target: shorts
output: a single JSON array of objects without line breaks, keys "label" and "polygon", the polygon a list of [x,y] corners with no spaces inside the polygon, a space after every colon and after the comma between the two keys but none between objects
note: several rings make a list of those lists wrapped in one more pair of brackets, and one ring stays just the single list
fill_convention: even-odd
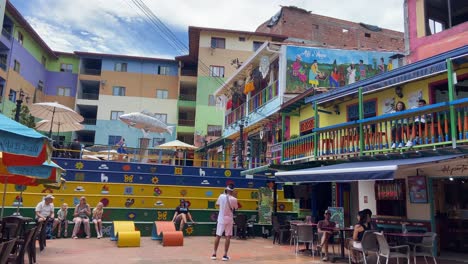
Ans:
[{"label": "shorts", "polygon": [[222,236],[223,233],[223,231],[226,237],[231,236],[232,236],[233,230],[233,223],[232,221],[229,223],[217,223],[216,234],[218,236]]}]

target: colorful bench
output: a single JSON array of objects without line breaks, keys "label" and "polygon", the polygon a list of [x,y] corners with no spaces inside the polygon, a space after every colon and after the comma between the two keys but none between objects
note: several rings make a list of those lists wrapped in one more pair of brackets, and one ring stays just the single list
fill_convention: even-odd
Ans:
[{"label": "colorful bench", "polygon": [[183,246],[183,232],[181,231],[176,231],[174,223],[171,221],[155,221],[153,226],[152,235],[152,239],[155,240],[161,240],[164,247],[165,246]]},{"label": "colorful bench", "polygon": [[111,241],[117,241],[117,247],[140,247],[140,240],[141,236],[140,231],[135,231],[135,226],[133,221],[113,221],[111,228]]}]

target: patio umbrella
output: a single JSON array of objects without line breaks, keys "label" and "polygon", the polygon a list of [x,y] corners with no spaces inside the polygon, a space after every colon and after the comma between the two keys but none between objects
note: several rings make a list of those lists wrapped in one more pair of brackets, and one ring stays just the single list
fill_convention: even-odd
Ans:
[{"label": "patio umbrella", "polygon": [[52,147],[48,139],[43,135],[34,130],[23,125],[1,114],[0,115],[0,152],[2,152],[2,164],[8,166],[14,166],[25,165],[29,166],[38,165],[42,165],[44,161],[49,160],[52,151]]},{"label": "patio umbrella", "polygon": [[174,140],[160,145],[156,148],[165,149],[171,149],[175,151],[179,150],[183,150],[184,152],[184,166],[186,163],[186,151],[189,150],[194,150],[198,148],[194,146],[183,142],[178,140]]},{"label": "patio umbrella", "polygon": [[[84,119],[82,116],[70,108],[56,102],[44,102],[42,103],[37,103],[33,104],[30,108],[30,114],[35,117],[47,120],[51,120],[52,123],[57,122],[61,124],[66,123],[82,122]],[[49,131],[49,137],[51,137],[52,131],[52,125]]]},{"label": "patio umbrella", "polygon": [[65,123],[59,122],[52,122],[49,120],[43,120],[36,123],[35,129],[41,131],[50,131],[54,132],[56,131],[58,135],[60,132],[64,132],[77,131],[84,129],[84,127],[82,124],[75,122],[70,122],[72,123],[66,122]]}]

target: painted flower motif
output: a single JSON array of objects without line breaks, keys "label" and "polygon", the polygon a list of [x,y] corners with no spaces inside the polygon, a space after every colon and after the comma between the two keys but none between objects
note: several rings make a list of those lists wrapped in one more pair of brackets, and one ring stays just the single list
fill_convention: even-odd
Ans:
[{"label": "painted flower motif", "polygon": [[109,199],[105,198],[103,198],[99,201],[104,204],[102,205],[105,207],[107,207],[109,204]]},{"label": "painted flower motif", "polygon": [[186,227],[186,231],[185,229],[187,235],[191,235],[192,234],[194,230],[192,226],[187,228]]},{"label": "painted flower motif", "polygon": [[127,164],[123,166],[122,165],[122,169],[125,171],[130,171],[131,170],[131,166]]},{"label": "painted flower motif", "polygon": [[230,177],[232,174],[230,170],[225,170],[224,174],[226,177]]},{"label": "painted flower motif", "polygon": [[278,209],[281,211],[284,211],[285,209],[285,204],[281,203],[278,205]]},{"label": "painted flower motif", "polygon": [[183,197],[185,197],[187,195],[187,191],[184,189],[180,191],[180,195]]},{"label": "painted flower motif", "polygon": [[155,187],[154,190],[154,196],[158,196],[162,194],[162,190],[158,187]]},{"label": "painted flower motif", "polygon": [[251,192],[251,196],[250,194],[251,198],[252,199],[258,199],[258,192],[256,191]]},{"label": "painted flower motif", "polygon": [[151,182],[154,184],[158,184],[159,182],[159,178],[155,176],[153,178],[152,176]]},{"label": "painted flower motif", "polygon": [[157,167],[151,167],[150,170],[151,173],[155,173],[157,171]]},{"label": "painted flower motif", "polygon": [[79,170],[83,169],[84,168],[84,164],[82,162],[78,162],[75,164],[75,168]]},{"label": "painted flower motif", "polygon": [[178,175],[182,175],[183,171],[183,169],[179,167],[175,167],[174,172],[174,174]]},{"label": "painted flower motif", "polygon": [[133,212],[131,212],[127,214],[127,218],[130,220],[132,220],[136,218],[136,214]]}]

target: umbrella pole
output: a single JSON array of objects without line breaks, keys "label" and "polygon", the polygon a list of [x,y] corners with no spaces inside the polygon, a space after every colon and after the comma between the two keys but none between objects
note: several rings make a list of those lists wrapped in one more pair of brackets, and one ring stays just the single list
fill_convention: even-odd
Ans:
[{"label": "umbrella pole", "polygon": [[21,188],[19,201],[17,201],[17,208],[15,216],[21,216],[19,210],[20,204],[22,204],[22,195],[24,187],[23,185]]},{"label": "umbrella pole", "polygon": [[52,129],[54,117],[55,112],[55,108],[54,106],[52,118],[50,123],[51,125],[50,124],[50,129],[48,137],[51,138],[52,134]]},{"label": "umbrella pole", "polygon": [[2,205],[1,209],[0,218],[1,219],[3,218],[4,210],[6,196],[6,192],[8,180],[8,177],[5,177],[4,188],[3,194]]}]

